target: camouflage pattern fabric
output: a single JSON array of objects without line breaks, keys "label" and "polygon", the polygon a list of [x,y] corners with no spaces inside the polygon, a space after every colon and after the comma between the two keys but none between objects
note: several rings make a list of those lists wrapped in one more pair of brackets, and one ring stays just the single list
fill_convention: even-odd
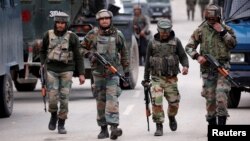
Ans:
[{"label": "camouflage pattern fabric", "polygon": [[[100,62],[96,60],[91,62],[92,72],[93,77],[94,81],[93,88],[94,94],[96,98],[97,108],[97,122],[99,126],[103,126],[108,124],[111,125],[119,125],[119,107],[118,96],[122,93],[119,84],[119,77],[113,74],[103,66]],[[104,33],[102,30],[95,28],[89,32],[85,37],[84,41],[81,43],[83,48],[83,53],[85,57],[92,52],[98,52],[118,70],[122,74],[129,72],[129,59],[128,48],[127,50],[125,39],[121,31],[118,30],[113,27],[112,26],[108,33]]]},{"label": "camouflage pattern fabric", "polygon": [[[72,79],[73,71],[69,71],[60,73],[56,73],[52,71],[47,71],[47,90],[49,98],[49,112],[57,112],[59,109],[58,116],[61,119],[67,119],[68,109],[69,94],[70,94],[72,83]],[[60,102],[60,106],[58,109],[58,102]]]},{"label": "camouflage pattern fabric", "polygon": [[165,118],[163,104],[163,96],[168,102],[168,111],[167,109],[168,116],[174,116],[177,114],[179,106],[180,96],[178,89],[177,83],[178,79],[176,76],[170,76],[166,77],[162,76],[160,77],[156,76],[152,76],[152,84],[151,88],[152,98],[152,105],[153,117],[153,121],[156,123],[163,123]]},{"label": "camouflage pattern fabric", "polygon": [[202,76],[203,83],[201,95],[206,99],[206,103],[207,115],[206,114],[207,120],[208,120],[213,117],[220,116],[230,116],[228,115],[227,106],[227,93],[229,93],[231,86],[230,82],[223,76],[219,74],[216,72],[212,73],[203,73]]},{"label": "camouflage pattern fabric", "polygon": [[[189,56],[194,59],[197,59],[198,55],[209,54],[216,58],[221,65],[226,69],[230,69],[230,63],[229,65],[230,55],[230,50],[236,46],[236,37],[233,30],[229,27],[221,23],[224,30],[222,33],[216,31],[210,26],[205,22],[199,26],[193,33],[190,38],[188,43],[185,48],[186,51]],[[227,109],[227,94],[229,93],[231,86],[229,82],[215,70],[210,65],[206,64],[200,65],[203,82],[203,87],[202,94],[206,99],[207,113],[207,117],[206,115],[208,121],[216,116],[229,116]],[[198,53],[196,49],[200,43],[200,52]]]},{"label": "camouflage pattern fabric", "polygon": [[102,77],[98,76],[93,76],[95,82],[93,87],[94,91],[94,95],[96,96],[97,112],[97,122],[99,126],[104,126],[108,124],[115,124],[119,125],[119,104],[118,97],[120,96],[121,92],[121,90],[119,86],[119,77],[117,76]]}]

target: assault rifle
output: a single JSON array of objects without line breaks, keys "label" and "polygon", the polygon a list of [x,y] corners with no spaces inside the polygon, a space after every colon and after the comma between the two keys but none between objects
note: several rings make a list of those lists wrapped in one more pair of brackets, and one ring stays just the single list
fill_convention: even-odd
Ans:
[{"label": "assault rifle", "polygon": [[40,77],[42,87],[41,90],[41,94],[43,97],[44,107],[45,113],[47,111],[46,108],[46,71],[45,66],[42,66],[40,69],[40,73],[41,79]]},{"label": "assault rifle", "polygon": [[146,109],[146,115],[147,119],[148,131],[150,131],[149,122],[149,116],[151,115],[150,106],[149,107],[150,102],[152,99],[151,91],[150,90],[151,84],[144,80],[144,81],[141,82],[142,86],[143,84],[144,90],[144,97]]},{"label": "assault rifle", "polygon": [[228,71],[224,68],[220,64],[213,56],[209,54],[205,54],[204,56],[208,62],[212,65],[212,67],[216,68],[221,75],[222,75],[228,80],[235,86],[238,88],[240,87],[240,84],[233,80],[234,79],[230,76]]},{"label": "assault rifle", "polygon": [[97,52],[94,52],[94,55],[101,64],[110,71],[114,74],[118,76],[119,76],[119,77],[123,82],[128,83],[126,79],[125,81],[125,77],[120,74],[114,66],[112,66],[110,62],[109,62],[104,58]]}]

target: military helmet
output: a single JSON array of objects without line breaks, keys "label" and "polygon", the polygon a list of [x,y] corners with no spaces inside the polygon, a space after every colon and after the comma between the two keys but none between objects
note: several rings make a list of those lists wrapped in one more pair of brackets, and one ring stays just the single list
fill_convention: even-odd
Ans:
[{"label": "military helmet", "polygon": [[205,10],[204,14],[206,19],[209,18],[221,18],[221,13],[220,8],[213,4],[209,5],[208,5]]},{"label": "military helmet", "polygon": [[141,10],[141,5],[136,4],[136,5],[133,6],[133,9],[136,10]]},{"label": "military helmet", "polygon": [[69,15],[64,12],[58,12],[54,17],[54,21],[57,22],[62,22],[69,23],[70,21]]},{"label": "military helmet", "polygon": [[165,19],[160,19],[157,24],[157,30],[160,32],[170,32],[172,28],[172,22],[168,19],[167,19],[163,18]]},{"label": "military helmet", "polygon": [[99,12],[97,12],[96,16],[96,20],[99,20],[101,18],[112,18],[113,17],[113,13],[111,11],[104,9],[100,10]]}]

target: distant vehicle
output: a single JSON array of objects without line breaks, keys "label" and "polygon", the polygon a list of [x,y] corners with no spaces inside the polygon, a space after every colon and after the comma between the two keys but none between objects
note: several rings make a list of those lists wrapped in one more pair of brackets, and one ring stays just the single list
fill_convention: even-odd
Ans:
[{"label": "distant vehicle", "polygon": [[23,56],[23,43],[22,36],[23,38],[22,28],[21,15],[20,4],[19,0],[0,0],[0,116],[1,118],[5,117],[9,117],[12,113],[14,100],[13,85],[12,79],[16,81],[16,75],[18,71],[23,69],[24,67]]},{"label": "distant vehicle", "polygon": [[[237,40],[237,44],[236,48],[231,51],[231,58],[230,63],[231,65],[230,74],[235,80],[241,84],[241,86],[248,87],[249,89],[250,85],[250,32],[250,1],[248,0],[225,0],[223,11],[224,9],[224,12],[223,19],[225,23],[233,29],[236,35]],[[234,87],[233,86],[228,96],[228,107],[231,108],[237,108],[241,97],[241,92],[246,90],[242,87],[238,88]]]},{"label": "distant vehicle", "polygon": [[139,5],[141,6],[142,12],[144,14],[149,16],[148,5],[147,0],[123,0],[122,3],[123,3],[124,13],[131,13],[129,14],[133,13],[132,14],[134,13],[133,8],[133,6],[138,4]]},{"label": "distant vehicle", "polygon": [[146,0],[148,1],[149,11],[149,15],[151,19],[151,21],[156,21],[160,18],[167,18],[172,21],[172,9],[170,0]]}]

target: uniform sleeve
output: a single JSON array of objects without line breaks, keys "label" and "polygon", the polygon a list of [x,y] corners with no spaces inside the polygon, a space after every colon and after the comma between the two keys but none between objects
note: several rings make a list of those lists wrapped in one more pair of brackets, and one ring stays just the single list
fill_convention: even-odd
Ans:
[{"label": "uniform sleeve", "polygon": [[188,55],[193,59],[197,59],[197,58],[199,54],[196,49],[198,48],[196,47],[200,44],[201,40],[200,38],[201,34],[199,31],[199,29],[196,29],[191,36],[186,46],[185,45],[185,50]]},{"label": "uniform sleeve", "polygon": [[146,55],[145,65],[144,74],[144,80],[149,80],[150,78],[150,64],[149,60],[152,52],[151,49],[152,51],[152,40],[151,40],[148,45]]},{"label": "uniform sleeve", "polygon": [[45,64],[47,62],[45,62],[47,58],[47,53],[49,42],[49,35],[47,31],[44,35],[42,43],[42,46],[40,50],[40,57],[41,65]]},{"label": "uniform sleeve", "polygon": [[78,71],[79,75],[83,75],[85,73],[84,68],[84,63],[83,58],[80,53],[80,42],[78,37],[75,33],[71,33],[71,37],[70,35],[71,39],[70,40],[73,44],[72,48],[73,47],[72,51],[73,49],[74,59],[75,63],[77,71]]},{"label": "uniform sleeve", "polygon": [[222,37],[227,47],[227,48],[231,49],[235,48],[237,42],[235,34],[232,28],[228,27],[229,26],[223,25],[225,26],[225,30],[221,33],[220,34]]},{"label": "uniform sleeve", "polygon": [[185,51],[180,40],[177,38],[177,53],[179,57],[181,65],[184,67],[189,67],[189,63],[187,55],[185,52]]},{"label": "uniform sleeve", "polygon": [[122,50],[120,50],[121,60],[121,65],[122,63],[124,73],[128,73],[129,71],[129,56],[128,47],[126,45],[126,41],[124,35],[123,36],[122,32],[118,31],[119,45],[121,47],[118,47]]},{"label": "uniform sleeve", "polygon": [[80,51],[81,55],[87,58],[88,58],[88,54],[89,54],[93,46],[93,39],[95,38],[94,35],[94,30],[92,30],[88,32],[84,39],[81,43],[81,45],[80,49],[81,47]]}]

